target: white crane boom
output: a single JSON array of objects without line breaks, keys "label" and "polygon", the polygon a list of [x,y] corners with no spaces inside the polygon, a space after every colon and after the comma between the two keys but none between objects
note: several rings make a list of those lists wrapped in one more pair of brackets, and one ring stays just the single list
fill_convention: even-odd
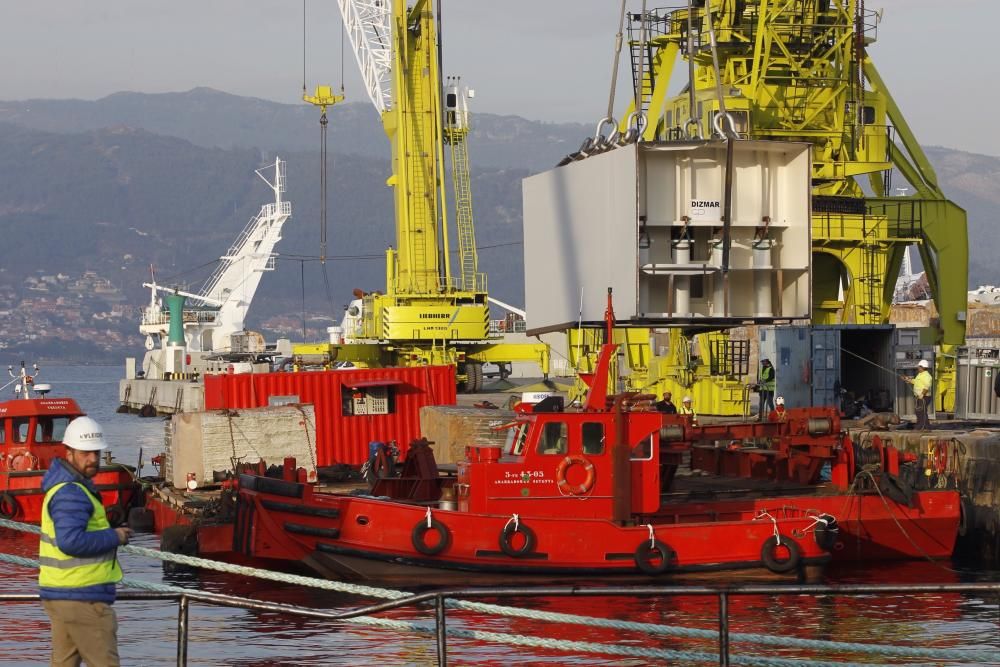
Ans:
[{"label": "white crane boom", "polygon": [[374,106],[380,114],[390,109],[392,105],[391,85],[392,55],[391,14],[391,0],[337,0],[346,32],[353,48],[367,92]]}]

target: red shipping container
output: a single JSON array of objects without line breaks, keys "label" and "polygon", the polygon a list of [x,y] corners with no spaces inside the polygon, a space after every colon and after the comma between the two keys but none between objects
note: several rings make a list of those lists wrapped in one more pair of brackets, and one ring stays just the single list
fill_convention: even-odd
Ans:
[{"label": "red shipping container", "polygon": [[[368,442],[395,440],[404,455],[411,441],[421,436],[419,415],[421,407],[431,405],[453,405],[457,402],[454,366],[428,366],[408,368],[381,368],[226,375],[209,375],[204,377],[206,410],[236,409],[268,406],[274,397],[279,402],[307,403],[314,405],[316,420],[317,466],[327,466],[339,463],[359,466],[368,459]],[[356,414],[357,410],[367,410],[376,414]],[[367,396],[376,398],[367,400],[368,408],[363,407]]]}]

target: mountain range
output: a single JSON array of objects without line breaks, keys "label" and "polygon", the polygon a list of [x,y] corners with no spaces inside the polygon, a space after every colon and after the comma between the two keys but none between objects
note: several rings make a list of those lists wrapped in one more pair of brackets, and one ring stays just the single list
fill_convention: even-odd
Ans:
[{"label": "mountain range", "polygon": [[[128,303],[141,304],[149,297],[140,284],[154,271],[158,283],[197,289],[249,219],[272,194],[253,172],[279,156],[288,162],[288,198],[294,214],[285,227],[277,270],[263,280],[248,323],[251,327],[276,314],[309,311],[338,319],[352,288],[377,289],[384,284],[384,252],[394,238],[391,192],[387,186],[389,145],[374,110],[366,103],[337,104],[329,110],[328,260],[324,267],[312,259],[319,255],[319,113],[307,105],[282,104],[201,88],[182,93],[158,94],[120,93],[98,100],[36,100],[0,102],[0,224],[6,257],[0,270],[0,286],[16,291],[28,276],[60,273],[75,277],[91,270],[123,291]],[[477,113],[469,139],[480,268],[488,273],[490,294],[509,303],[524,304],[520,182],[524,177],[549,168],[577,147],[593,128],[575,123],[548,123]],[[926,149],[946,193],[968,211],[971,259],[970,284],[1000,283],[1000,266],[993,260],[1000,245],[994,221],[1000,198],[1000,159],[931,146]]]}]

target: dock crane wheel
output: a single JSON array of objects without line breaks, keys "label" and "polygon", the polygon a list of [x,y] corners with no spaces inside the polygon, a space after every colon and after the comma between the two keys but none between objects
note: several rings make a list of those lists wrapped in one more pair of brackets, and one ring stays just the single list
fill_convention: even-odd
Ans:
[{"label": "dock crane wheel", "polygon": [[798,566],[801,560],[801,550],[797,543],[788,536],[781,535],[779,541],[779,536],[775,535],[767,539],[762,546],[761,553],[761,558],[765,566],[772,572],[778,574],[790,572]]}]

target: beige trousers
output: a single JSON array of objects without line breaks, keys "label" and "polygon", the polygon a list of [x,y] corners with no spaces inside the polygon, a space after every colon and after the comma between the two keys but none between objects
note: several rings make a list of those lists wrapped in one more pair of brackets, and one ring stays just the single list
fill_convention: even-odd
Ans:
[{"label": "beige trousers", "polygon": [[105,603],[64,600],[43,600],[43,606],[51,621],[52,633],[51,667],[79,667],[83,661],[90,667],[118,667],[120,663],[117,646],[117,619],[113,607]]}]

